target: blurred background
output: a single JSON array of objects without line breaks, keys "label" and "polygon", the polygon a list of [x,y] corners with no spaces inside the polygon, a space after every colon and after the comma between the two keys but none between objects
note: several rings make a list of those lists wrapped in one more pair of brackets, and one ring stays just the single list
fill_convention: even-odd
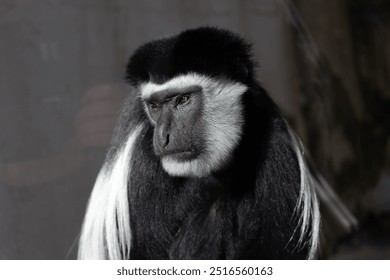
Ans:
[{"label": "blurred background", "polygon": [[322,222],[322,243],[319,259],[390,259],[390,0],[384,0],[167,0],[160,1],[148,0],[136,1],[124,0],[0,0],[0,259],[72,259],[76,257],[77,241],[87,201],[103,159],[124,98],[133,90],[123,83],[124,71],[127,60],[136,47],[147,41],[176,33],[188,28],[209,25],[226,28],[241,33],[252,45],[259,65],[258,78],[300,136],[306,148],[306,153],[322,186],[318,188],[321,200]]}]

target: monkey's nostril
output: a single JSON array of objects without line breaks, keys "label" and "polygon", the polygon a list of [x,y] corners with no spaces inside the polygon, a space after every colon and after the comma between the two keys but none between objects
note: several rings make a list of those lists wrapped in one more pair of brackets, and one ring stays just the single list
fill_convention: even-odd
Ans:
[{"label": "monkey's nostril", "polygon": [[165,141],[164,147],[167,147],[169,143],[169,137],[170,137],[168,133],[166,137],[166,143]]}]

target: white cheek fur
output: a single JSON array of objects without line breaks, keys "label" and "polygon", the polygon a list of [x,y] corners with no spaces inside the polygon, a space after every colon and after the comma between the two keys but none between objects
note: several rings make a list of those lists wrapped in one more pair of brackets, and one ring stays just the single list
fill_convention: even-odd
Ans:
[{"label": "white cheek fur", "polygon": [[178,161],[165,156],[162,160],[163,167],[167,173],[173,176],[198,177],[206,176],[215,171],[223,167],[229,159],[234,149],[241,138],[243,122],[243,107],[241,103],[241,97],[247,91],[247,87],[241,83],[228,81],[219,81],[215,79],[194,73],[183,75],[174,78],[161,85],[148,82],[141,85],[140,90],[141,97],[145,99],[151,96],[153,93],[171,88],[179,89],[194,86],[201,86],[203,91],[204,104],[202,118],[205,125],[205,151],[194,160],[186,161]]}]

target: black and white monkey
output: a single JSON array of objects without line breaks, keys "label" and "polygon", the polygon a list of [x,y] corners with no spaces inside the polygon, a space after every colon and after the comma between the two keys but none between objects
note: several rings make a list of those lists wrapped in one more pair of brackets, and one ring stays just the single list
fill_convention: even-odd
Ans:
[{"label": "black and white monkey", "polygon": [[309,259],[315,256],[319,232],[319,209],[311,177],[303,159],[300,143],[265,91],[255,79],[255,66],[249,45],[237,35],[225,30],[205,27],[185,31],[175,36],[147,43],[136,50],[127,65],[127,78],[139,94],[134,104],[126,102],[105,161],[94,186],[83,225],[79,246],[79,258],[84,259]]}]

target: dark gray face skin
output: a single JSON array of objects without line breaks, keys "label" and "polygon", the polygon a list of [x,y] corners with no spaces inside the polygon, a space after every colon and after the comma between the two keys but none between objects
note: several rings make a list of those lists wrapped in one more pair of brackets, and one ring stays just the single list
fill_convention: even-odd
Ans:
[{"label": "dark gray face skin", "polygon": [[201,153],[203,145],[202,114],[202,88],[199,86],[191,86],[191,87],[178,89],[172,88],[154,93],[149,97],[144,100],[148,114],[154,124],[154,133],[153,142],[155,154],[160,157],[169,156],[178,161],[187,161],[195,158]]}]

